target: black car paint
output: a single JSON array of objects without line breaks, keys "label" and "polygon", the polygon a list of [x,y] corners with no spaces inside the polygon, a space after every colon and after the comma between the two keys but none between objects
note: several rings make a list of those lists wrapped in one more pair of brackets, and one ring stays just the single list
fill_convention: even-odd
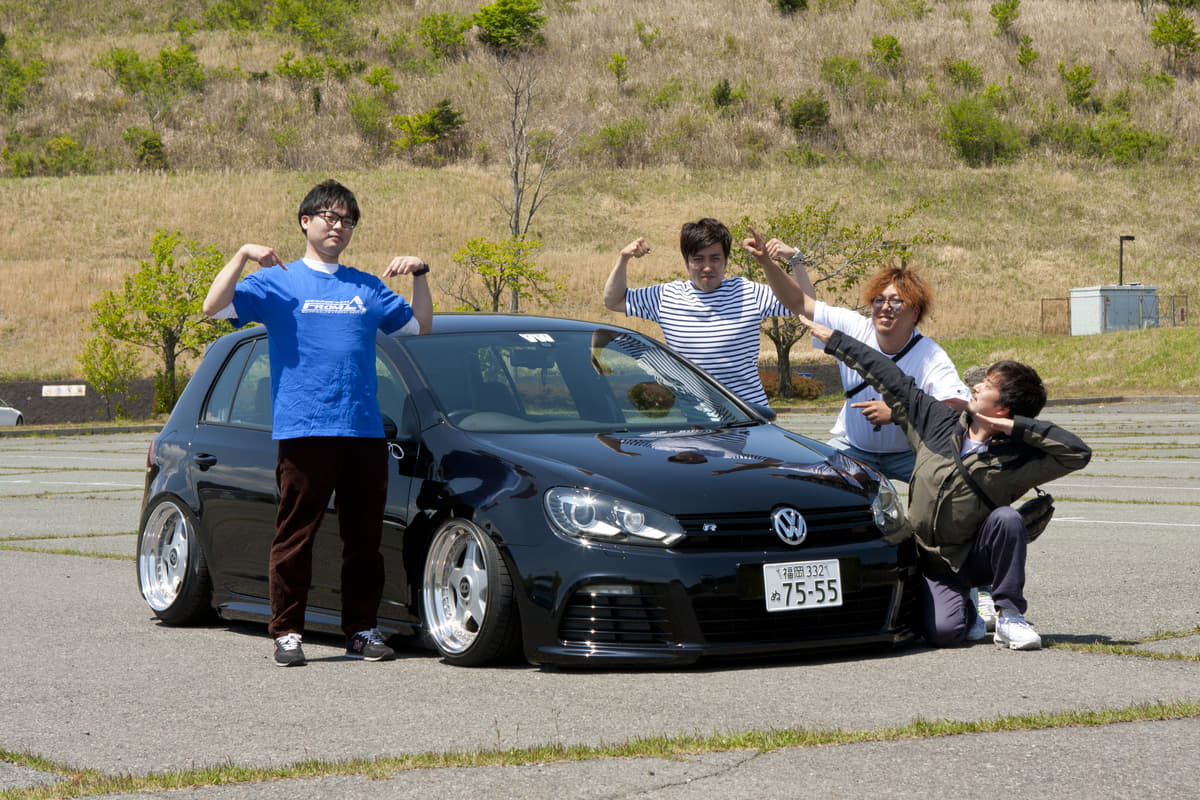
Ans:
[{"label": "black car paint", "polygon": [[[379,627],[400,634],[420,633],[419,586],[425,549],[437,524],[453,516],[470,519],[494,539],[514,581],[526,659],[536,663],[688,663],[702,656],[775,654],[828,646],[899,642],[911,636],[907,618],[912,574],[910,546],[885,542],[864,514],[876,480],[857,463],[835,455],[824,445],[761,421],[724,431],[699,431],[655,437],[652,450],[635,447],[645,434],[478,434],[456,428],[444,418],[400,340],[380,335],[378,347],[413,393],[399,418],[383,543],[387,576]],[[148,470],[142,522],[156,497],[174,494],[193,511],[213,582],[213,604],[225,618],[267,619],[266,566],[276,498],[274,475],[275,446],[268,431],[198,423],[209,387],[238,343],[265,333],[260,327],[232,333],[213,344],[158,438]],[[691,521],[711,520],[717,535],[704,535],[697,527],[674,549],[580,541],[555,532],[544,514],[542,493],[553,485],[575,485],[639,502]],[[762,608],[762,563],[839,557],[848,601],[844,608],[767,613]],[[329,513],[317,539],[308,623],[313,628],[338,631],[340,546],[335,516]],[[730,499],[764,512],[789,499],[801,508],[831,508],[832,529],[799,547],[786,545],[760,520],[726,520]],[[436,315],[435,335],[450,328],[573,329],[582,323],[544,318]],[[634,586],[634,603],[600,601],[580,589],[599,584]],[[696,490],[697,474],[722,472],[722,494]],[[851,602],[869,592],[877,597],[869,612],[850,620]],[[727,544],[720,537],[726,525],[737,532]],[[742,442],[740,452],[729,448],[729,437]],[[691,461],[672,457],[691,452]]]}]

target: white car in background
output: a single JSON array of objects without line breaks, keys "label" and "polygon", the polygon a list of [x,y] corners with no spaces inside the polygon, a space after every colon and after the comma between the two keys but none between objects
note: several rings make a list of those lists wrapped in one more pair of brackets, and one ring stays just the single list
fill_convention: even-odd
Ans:
[{"label": "white car in background", "polygon": [[11,407],[2,399],[0,399],[0,426],[5,426],[24,425],[24,420],[23,415],[18,409]]}]

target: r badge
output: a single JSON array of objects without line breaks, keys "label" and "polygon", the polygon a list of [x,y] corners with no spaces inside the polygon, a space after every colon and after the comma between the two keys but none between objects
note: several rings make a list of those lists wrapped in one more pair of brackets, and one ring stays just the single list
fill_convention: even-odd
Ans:
[{"label": "r badge", "polygon": [[800,545],[805,540],[807,533],[806,522],[798,510],[787,506],[781,506],[772,512],[771,519],[774,530],[782,541],[786,544],[794,546]]}]

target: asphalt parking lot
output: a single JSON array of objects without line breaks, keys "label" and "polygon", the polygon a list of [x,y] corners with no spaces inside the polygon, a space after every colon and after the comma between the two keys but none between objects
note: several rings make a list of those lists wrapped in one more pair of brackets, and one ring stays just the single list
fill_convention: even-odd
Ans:
[{"label": "asphalt parking lot", "polygon": [[[1195,798],[1200,777],[1200,717],[1042,729],[1035,720],[1041,714],[1129,709],[1141,705],[1200,702],[1200,514],[1200,399],[1051,406],[1044,415],[1079,433],[1096,451],[1090,467],[1049,485],[1058,502],[1055,520],[1029,551],[1029,615],[1049,647],[1034,653],[1001,652],[988,643],[942,651],[916,646],[895,650],[671,670],[561,671],[524,667],[472,670],[451,667],[420,651],[380,665],[346,661],[338,640],[305,637],[309,667],[285,671],[272,667],[265,626],[224,624],[178,630],[158,625],[139,595],[132,560],[148,433],[0,438],[0,743],[0,793],[50,786],[85,770],[135,776],[222,766],[272,767],[314,761],[333,763],[411,754],[475,752],[547,745],[614,745],[646,738],[800,730],[874,732],[924,721],[974,722],[1028,716],[1010,731],[808,747],[721,749],[673,759],[532,760],[518,765],[349,774],[179,789],[171,797],[223,800],[247,797],[570,797],[601,798],[1034,796]],[[829,413],[782,415],[786,427],[825,439]],[[1113,652],[1082,648],[1091,642],[1121,646]]]}]

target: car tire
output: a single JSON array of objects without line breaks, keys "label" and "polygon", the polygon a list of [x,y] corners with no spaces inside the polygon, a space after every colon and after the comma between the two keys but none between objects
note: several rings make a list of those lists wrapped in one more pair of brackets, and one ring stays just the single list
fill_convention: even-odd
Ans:
[{"label": "car tire", "polygon": [[158,618],[168,625],[175,626],[202,622],[212,617],[212,585],[205,558],[196,531],[195,519],[189,508],[175,498],[164,498],[154,503],[148,511],[138,539],[137,566],[139,585],[143,596]]},{"label": "car tire", "polygon": [[510,662],[519,653],[520,627],[511,578],[507,567],[496,545],[486,533],[470,521],[454,518],[442,524],[432,538],[425,562],[422,585],[422,614],[426,633],[431,643],[449,663],[461,666],[477,666]]}]

